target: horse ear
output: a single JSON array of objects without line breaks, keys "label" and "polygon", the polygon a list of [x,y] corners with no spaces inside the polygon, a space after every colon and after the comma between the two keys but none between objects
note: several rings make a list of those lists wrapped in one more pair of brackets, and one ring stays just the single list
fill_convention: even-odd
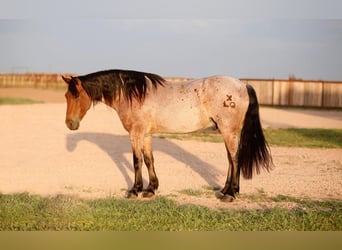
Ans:
[{"label": "horse ear", "polygon": [[80,92],[82,88],[82,85],[80,79],[77,77],[71,77],[71,80],[73,80],[78,91]]},{"label": "horse ear", "polygon": [[71,82],[72,78],[73,77],[66,77],[62,75],[62,79],[68,84]]}]

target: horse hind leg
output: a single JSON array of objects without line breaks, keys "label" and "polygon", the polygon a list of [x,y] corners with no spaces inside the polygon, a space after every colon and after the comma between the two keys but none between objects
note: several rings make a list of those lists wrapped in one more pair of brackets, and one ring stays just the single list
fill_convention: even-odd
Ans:
[{"label": "horse hind leg", "polygon": [[240,170],[238,166],[237,158],[238,144],[238,133],[230,131],[231,132],[220,131],[223,135],[225,143],[229,165],[227,174],[227,178],[224,186],[222,190],[221,190],[216,193],[216,197],[222,201],[229,202],[233,201],[235,197],[235,194],[239,192]]},{"label": "horse hind leg", "polygon": [[157,190],[159,185],[159,182],[157,176],[155,172],[154,163],[154,159],[152,151],[152,137],[147,135],[144,139],[143,153],[144,157],[144,161],[146,166],[148,170],[149,178],[149,184],[147,188],[143,190],[142,196],[146,198],[149,198],[155,195],[155,190]]}]

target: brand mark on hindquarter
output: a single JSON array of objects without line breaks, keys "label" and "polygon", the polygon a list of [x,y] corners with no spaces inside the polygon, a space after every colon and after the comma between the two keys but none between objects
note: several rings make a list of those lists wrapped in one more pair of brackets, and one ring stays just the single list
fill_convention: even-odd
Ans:
[{"label": "brand mark on hindquarter", "polygon": [[234,108],[236,107],[236,103],[231,99],[233,98],[232,95],[226,95],[227,98],[226,99],[223,103],[223,106],[229,108]]}]

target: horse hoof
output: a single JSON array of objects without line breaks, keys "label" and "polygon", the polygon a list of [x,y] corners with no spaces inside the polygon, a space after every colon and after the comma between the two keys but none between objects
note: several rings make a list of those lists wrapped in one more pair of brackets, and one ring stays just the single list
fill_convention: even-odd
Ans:
[{"label": "horse hoof", "polygon": [[225,196],[221,191],[217,191],[215,194],[215,195],[217,199],[221,199]]},{"label": "horse hoof", "polygon": [[223,202],[233,202],[235,198],[233,196],[229,195],[224,195],[220,200]]},{"label": "horse hoof", "polygon": [[215,193],[216,198],[222,201],[223,202],[231,202],[236,198],[228,194],[224,194],[220,191],[219,191]]},{"label": "horse hoof", "polygon": [[125,198],[130,199],[134,199],[138,197],[139,196],[135,193],[131,191],[127,191],[129,192],[126,192]]},{"label": "horse hoof", "polygon": [[146,191],[148,190],[144,191],[143,190],[142,197],[145,198],[150,198],[154,196],[156,194],[152,191]]}]

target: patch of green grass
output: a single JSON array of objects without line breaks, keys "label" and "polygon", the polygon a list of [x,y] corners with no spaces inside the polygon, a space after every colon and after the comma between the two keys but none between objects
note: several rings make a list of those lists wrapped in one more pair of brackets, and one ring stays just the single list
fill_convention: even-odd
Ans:
[{"label": "patch of green grass", "polygon": [[179,191],[180,194],[189,195],[187,196],[202,197],[213,197],[213,192],[220,190],[220,187],[207,186],[203,186],[203,188],[201,189],[184,189]]},{"label": "patch of green grass", "polygon": [[0,97],[0,105],[10,105],[27,104],[31,104],[42,103],[42,101],[39,101],[26,98],[22,98],[8,97]]},{"label": "patch of green grass", "polygon": [[61,196],[46,198],[34,195],[21,194],[13,195],[0,195],[0,230],[113,230],[122,231],[127,230],[152,231],[185,231],[204,230],[208,231],[239,230],[247,231],[268,230],[342,230],[342,201],[319,201],[299,200],[291,197],[281,196],[274,198],[274,202],[282,202],[289,199],[300,204],[297,208],[291,209],[276,207],[272,209],[256,210],[214,210],[204,207],[192,205],[179,205],[173,201],[162,197],[147,201],[137,200],[112,199],[86,200]]},{"label": "patch of green grass", "polygon": [[292,128],[288,129],[272,129],[270,128],[265,130],[265,136],[267,140],[270,145],[285,146],[289,147],[293,146],[300,147],[310,147],[333,148],[342,148],[342,129],[296,129]]},{"label": "patch of green grass", "polygon": [[271,202],[272,200],[268,197],[266,192],[262,189],[258,189],[256,194],[238,194],[238,197],[244,199],[245,199],[252,202]]},{"label": "patch of green grass", "polygon": [[204,195],[207,193],[203,190],[188,189],[184,189],[178,192],[185,195],[199,197]]},{"label": "patch of green grass", "polygon": [[222,187],[216,186],[203,186],[204,189],[210,191],[219,191],[221,188]]},{"label": "patch of green grass", "polygon": [[[275,146],[297,147],[336,148],[342,148],[342,129],[297,129],[293,128],[289,129],[280,129],[266,128],[264,132],[266,139],[270,145]],[[169,135],[167,134],[159,135],[160,138],[166,138],[182,140],[193,140],[209,142],[223,142],[223,138],[218,132],[214,132],[212,130],[208,131],[205,131],[188,134],[181,134]]]}]

